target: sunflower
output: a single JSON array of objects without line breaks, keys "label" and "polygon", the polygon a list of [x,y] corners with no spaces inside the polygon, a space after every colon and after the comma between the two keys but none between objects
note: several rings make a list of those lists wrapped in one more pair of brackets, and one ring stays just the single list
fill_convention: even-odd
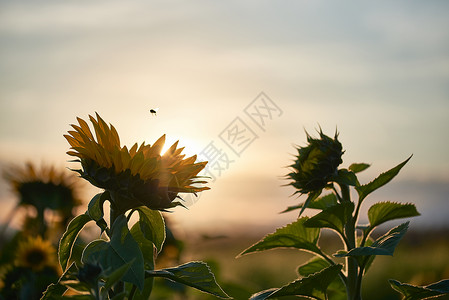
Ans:
[{"label": "sunflower", "polygon": [[16,255],[15,264],[20,267],[29,268],[36,272],[42,270],[46,267],[55,267],[57,264],[56,250],[55,249],[48,240],[44,240],[39,236],[35,237],[29,237],[23,240],[19,243]]},{"label": "sunflower", "polygon": [[37,167],[28,161],[24,167],[12,166],[3,174],[5,178],[11,185],[20,198],[19,205],[29,205],[33,206],[37,209],[43,209],[47,208],[65,213],[70,215],[73,208],[81,204],[81,200],[78,198],[77,191],[76,177],[63,171],[58,171],[54,166],[45,166]]},{"label": "sunflower", "polygon": [[294,170],[286,176],[287,178],[293,180],[290,184],[296,188],[300,194],[305,194],[320,191],[331,182],[338,172],[338,167],[342,162],[342,156],[344,152],[341,144],[338,140],[338,135],[336,132],[334,139],[330,138],[321,131],[319,132],[321,138],[313,138],[306,131],[308,144],[306,147],[297,147],[298,154],[294,163],[290,167]]},{"label": "sunflower", "polygon": [[202,184],[207,182],[200,180],[198,174],[208,162],[196,162],[196,155],[188,158],[181,154],[184,148],[178,148],[178,142],[174,143],[165,153],[160,154],[165,142],[165,135],[161,136],[153,145],[143,143],[139,146],[136,142],[129,150],[126,146],[121,147],[119,136],[114,126],[109,125],[96,113],[96,118],[89,116],[96,136],[91,131],[87,122],[80,118],[77,118],[79,125],[71,125],[75,131],[68,131],[68,135],[64,135],[71,146],[71,150],[66,153],[77,158],[83,168],[76,171],[93,185],[108,191],[111,197],[111,205],[119,213],[141,206],[146,206],[151,209],[158,210],[163,210],[183,204],[174,200],[179,197],[178,193],[196,193],[208,189],[208,187],[196,187],[195,184]]},{"label": "sunflower", "polygon": [[[68,223],[73,217],[73,212],[74,208],[82,203],[78,195],[79,179],[64,170],[57,170],[56,167],[43,165],[40,168],[29,162],[22,166],[14,165],[9,167],[4,173],[4,177],[11,186],[14,192],[18,195],[19,201],[16,208],[24,207],[26,208],[33,207],[35,210],[35,216],[28,214],[25,217],[25,223],[32,226],[24,227],[24,231],[34,234],[47,235],[49,228],[58,230],[64,229]],[[58,217],[50,220],[46,214],[49,209],[52,213],[51,215]]]}]

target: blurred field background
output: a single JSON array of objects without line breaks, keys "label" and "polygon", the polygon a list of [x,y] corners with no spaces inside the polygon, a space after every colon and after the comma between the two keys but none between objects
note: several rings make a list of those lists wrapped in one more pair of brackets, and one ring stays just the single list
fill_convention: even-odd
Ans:
[{"label": "blurred field background", "polygon": [[[274,287],[280,287],[298,278],[296,268],[314,256],[310,254],[290,249],[272,250],[234,258],[242,251],[262,237],[262,235],[243,235],[237,231],[226,236],[211,237],[199,236],[185,236],[186,240],[182,257],[187,260],[205,260],[210,264],[224,290],[235,299],[248,299],[251,294],[266,289]],[[378,256],[366,276],[363,283],[363,299],[370,300],[386,300],[401,299],[400,295],[389,286],[388,279],[393,279],[418,285],[426,285],[449,277],[449,243],[448,239],[449,229],[436,231],[408,232],[399,245],[393,257],[387,256]],[[184,296],[163,293],[159,289],[155,289],[155,299],[215,299],[213,297],[188,289]],[[326,232],[322,238],[321,247],[331,253],[336,250],[340,242],[331,232]],[[383,231],[379,230],[378,234]]]}]

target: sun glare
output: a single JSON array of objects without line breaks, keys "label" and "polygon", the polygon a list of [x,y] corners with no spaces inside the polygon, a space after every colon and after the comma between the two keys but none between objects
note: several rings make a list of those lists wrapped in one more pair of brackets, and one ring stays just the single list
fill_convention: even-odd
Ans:
[{"label": "sun glare", "polygon": [[[184,149],[182,153],[186,155],[186,157],[190,157],[194,155],[199,155],[204,147],[204,146],[199,143],[198,141],[190,139],[183,138],[179,138],[178,146],[178,148],[180,148],[184,147]],[[166,136],[166,141],[164,146],[162,149],[161,154],[164,154],[178,139],[177,139],[173,137]]]}]

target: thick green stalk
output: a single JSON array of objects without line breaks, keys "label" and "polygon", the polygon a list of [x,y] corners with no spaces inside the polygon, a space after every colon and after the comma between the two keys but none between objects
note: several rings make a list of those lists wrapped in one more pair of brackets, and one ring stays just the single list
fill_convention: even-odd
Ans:
[{"label": "thick green stalk", "polygon": [[39,233],[41,236],[41,237],[45,239],[46,237],[47,227],[45,217],[45,206],[40,205],[37,207],[37,217],[39,225]]},{"label": "thick green stalk", "polygon": [[136,286],[134,285],[133,285],[129,295],[129,299],[132,300],[135,294],[136,290]]},{"label": "thick green stalk", "polygon": [[[357,262],[354,257],[346,257],[346,271],[347,279],[346,283],[347,297],[348,300],[362,300],[358,280],[359,275],[358,272],[359,271]],[[356,220],[352,215],[348,222],[345,226],[346,246],[346,251],[350,251],[352,249],[356,247],[356,235],[355,226]],[[340,186],[342,194],[342,200],[345,202],[351,202],[350,195],[349,186],[342,184]]]},{"label": "thick green stalk", "polygon": [[111,201],[110,212],[110,224],[109,226],[111,230],[111,235],[112,233],[112,228],[115,221],[120,215],[120,212],[116,209],[115,205],[116,201],[120,201],[120,200],[114,193],[110,192]]},{"label": "thick green stalk", "polygon": [[[353,257],[346,257],[346,263],[347,283],[346,285],[348,300],[362,300],[360,290],[358,283],[358,265],[356,259]],[[355,238],[355,223],[352,218],[345,227],[345,233],[347,237],[349,247],[345,250],[349,251],[356,247]]]},{"label": "thick green stalk", "polygon": [[102,300],[101,293],[100,295],[100,290],[98,284],[98,282],[95,283],[95,288],[93,289],[93,293],[96,300]]},{"label": "thick green stalk", "polygon": [[[116,196],[117,195],[111,192],[110,194],[111,198],[110,215],[110,234],[109,238],[112,238],[113,233],[112,231],[113,225],[115,221],[121,214],[114,206],[114,203],[121,200]],[[125,286],[123,281],[119,281],[114,285],[113,290],[114,294],[118,294],[124,291]]]}]

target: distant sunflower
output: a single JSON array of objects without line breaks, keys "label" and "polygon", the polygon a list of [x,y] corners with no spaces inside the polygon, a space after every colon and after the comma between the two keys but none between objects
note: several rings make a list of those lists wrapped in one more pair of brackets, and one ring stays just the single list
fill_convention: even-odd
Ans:
[{"label": "distant sunflower", "polygon": [[50,241],[44,240],[39,236],[35,237],[30,237],[26,239],[21,241],[18,246],[15,263],[17,266],[29,268],[36,272],[42,270],[46,267],[54,267],[57,265],[56,258],[57,260],[55,248],[51,245]]},{"label": "distant sunflower", "polygon": [[20,199],[19,205],[30,205],[36,207],[36,209],[43,209],[47,208],[65,213],[70,215],[72,210],[75,206],[81,205],[81,201],[78,197],[76,190],[76,177],[64,171],[58,171],[52,166],[41,166],[41,168],[36,167],[33,163],[29,162],[23,167],[13,166],[5,172],[4,177],[12,186],[14,190],[18,195]]},{"label": "distant sunflower", "polygon": [[152,145],[143,143],[139,146],[136,142],[129,150],[126,146],[121,147],[119,136],[113,125],[108,126],[97,113],[96,118],[89,116],[95,132],[95,138],[86,121],[77,117],[79,125],[71,125],[75,131],[68,131],[69,135],[64,135],[71,146],[72,151],[68,151],[67,154],[78,157],[83,169],[75,170],[85,179],[97,187],[107,190],[111,196],[111,203],[114,209],[121,213],[140,206],[145,206],[155,210],[163,210],[182,204],[173,200],[178,197],[178,193],[196,193],[208,189],[208,187],[196,187],[195,184],[204,183],[197,174],[206,166],[207,162],[196,162],[196,155],[188,158],[182,153],[183,148],[177,148],[178,142],[174,143],[165,153],[160,154],[165,142],[165,134]]},{"label": "distant sunflower", "polygon": [[5,286],[5,278],[8,272],[13,268],[12,265],[8,264],[2,264],[4,265],[0,265],[0,291],[2,291]]},{"label": "distant sunflower", "polygon": [[[82,203],[78,195],[78,187],[79,179],[74,175],[63,170],[58,170],[52,166],[48,166],[42,165],[40,168],[29,162],[22,166],[12,166],[4,172],[4,177],[17,195],[19,199],[17,207],[34,207],[36,215],[27,215],[25,219],[27,225],[32,225],[23,228],[25,232],[32,234],[48,235],[47,229],[58,230],[65,229],[69,221],[73,218],[74,208]],[[51,215],[57,217],[50,220],[45,216],[47,211],[51,209]],[[10,219],[14,215],[10,214]]]}]

